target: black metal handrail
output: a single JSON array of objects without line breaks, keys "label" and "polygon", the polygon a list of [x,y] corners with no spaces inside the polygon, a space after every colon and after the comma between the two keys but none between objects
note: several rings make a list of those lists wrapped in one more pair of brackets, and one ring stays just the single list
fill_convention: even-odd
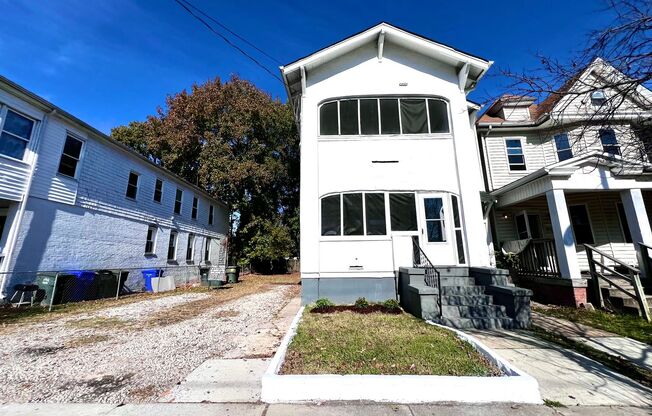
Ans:
[{"label": "black metal handrail", "polygon": [[424,281],[427,286],[438,288],[438,301],[440,318],[442,315],[442,301],[441,278],[440,272],[436,269],[420,246],[418,236],[412,236],[413,250],[413,266],[416,268],[423,268],[425,272],[424,275]]},{"label": "black metal handrail", "polygon": [[[593,280],[593,290],[601,308],[605,307],[604,300],[598,279],[602,279],[617,289],[638,302],[640,311],[642,315],[648,322],[652,321],[648,303],[640,281],[640,270],[588,244],[584,244],[591,276]],[[619,285],[613,279],[613,277],[605,275],[603,270],[607,271],[633,285],[634,294]],[[599,261],[594,258],[594,253],[613,262],[614,266],[607,265],[605,260]],[[627,271],[628,275],[623,274],[615,269],[618,266]],[[600,267],[601,271],[598,271],[596,265]]]}]

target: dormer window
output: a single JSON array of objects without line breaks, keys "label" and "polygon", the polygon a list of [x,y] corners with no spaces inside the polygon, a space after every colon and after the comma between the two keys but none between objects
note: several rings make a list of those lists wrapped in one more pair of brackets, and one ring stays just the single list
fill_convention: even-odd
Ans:
[{"label": "dormer window", "polygon": [[606,96],[603,90],[597,90],[591,93],[591,101],[592,105],[597,106],[602,106],[606,101]]}]

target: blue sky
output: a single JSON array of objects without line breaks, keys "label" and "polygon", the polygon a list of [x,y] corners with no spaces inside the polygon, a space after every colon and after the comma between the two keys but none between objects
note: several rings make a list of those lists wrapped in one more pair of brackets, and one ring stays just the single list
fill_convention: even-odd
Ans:
[{"label": "blue sky", "polygon": [[[216,76],[227,78],[233,73],[250,80],[273,96],[286,100],[283,85],[227,45],[184,11],[172,0],[0,0],[0,73],[49,100],[99,129],[108,133],[112,127],[144,118],[164,102],[165,96]],[[608,24],[610,17],[599,0],[527,1],[438,1],[376,0],[312,2],[308,1],[247,1],[221,2],[206,0],[190,1],[282,62],[287,63],[381,21],[385,21],[496,62],[495,66],[470,98],[479,101],[499,93],[504,82],[499,75],[498,66],[516,70],[537,68],[536,52],[564,59],[585,46],[587,31]],[[276,73],[278,64],[263,57],[259,58]]]}]

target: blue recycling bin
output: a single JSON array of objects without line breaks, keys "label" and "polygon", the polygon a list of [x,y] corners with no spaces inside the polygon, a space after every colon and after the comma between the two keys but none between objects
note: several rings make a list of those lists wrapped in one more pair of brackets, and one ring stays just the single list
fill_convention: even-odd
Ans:
[{"label": "blue recycling bin", "polygon": [[153,292],[152,279],[153,278],[162,277],[163,275],[163,270],[161,269],[146,269],[142,271],[142,272],[145,284],[144,286],[146,291],[151,292]]},{"label": "blue recycling bin", "polygon": [[78,302],[86,300],[92,300],[97,298],[96,274],[94,271],[82,270],[71,270],[60,273],[59,278],[63,278],[66,279],[63,285],[63,302]]}]

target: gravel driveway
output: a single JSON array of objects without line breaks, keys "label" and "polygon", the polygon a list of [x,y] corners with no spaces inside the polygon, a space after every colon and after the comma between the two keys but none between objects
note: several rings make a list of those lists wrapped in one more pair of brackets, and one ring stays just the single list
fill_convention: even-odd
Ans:
[{"label": "gravel driveway", "polygon": [[249,345],[265,339],[267,351],[271,353],[279,341],[281,334],[271,333],[273,318],[298,291],[295,285],[266,285],[258,292],[233,300],[220,300],[218,292],[183,293],[99,310],[94,312],[62,317],[18,327],[0,334],[0,402],[88,402],[117,403],[154,401],[163,393],[181,381],[196,367],[209,358],[243,356],[252,351],[261,351],[260,345]]}]

